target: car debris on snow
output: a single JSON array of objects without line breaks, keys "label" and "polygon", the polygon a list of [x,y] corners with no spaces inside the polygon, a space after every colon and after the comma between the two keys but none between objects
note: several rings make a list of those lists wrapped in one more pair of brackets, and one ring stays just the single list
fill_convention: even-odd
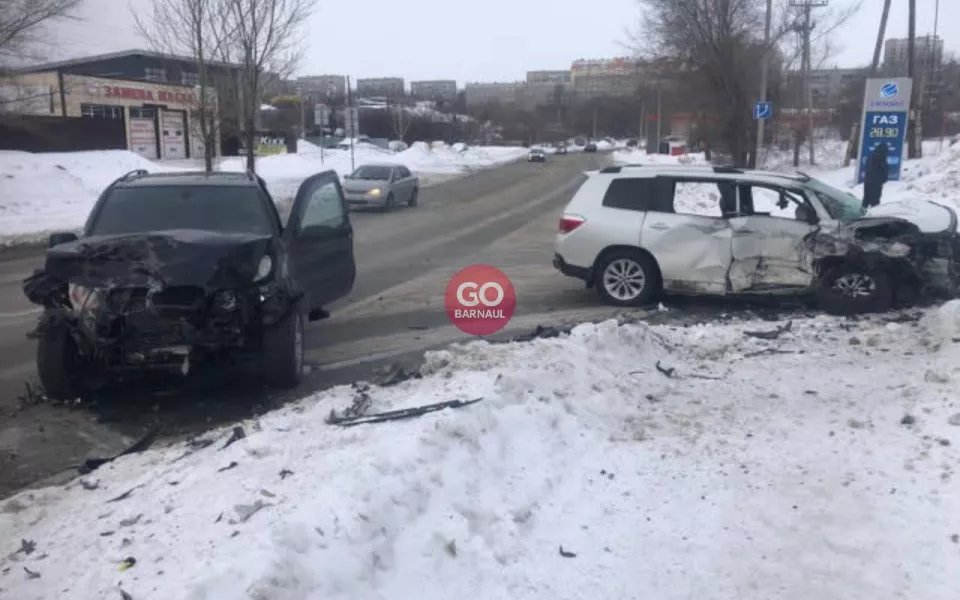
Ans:
[{"label": "car debris on snow", "polygon": [[135,453],[139,453],[149,449],[160,433],[162,429],[162,424],[155,424],[148,429],[141,437],[128,447],[119,453],[109,458],[94,458],[86,459],[82,464],[77,467],[78,472],[82,474],[87,474],[110,462],[115,460],[120,457]]},{"label": "car debris on snow", "polygon": [[785,324],[776,328],[776,329],[768,331],[745,331],[744,336],[767,340],[771,340],[779,338],[783,334],[791,331],[793,322],[789,321]]},{"label": "car debris on snow", "polygon": [[477,398],[470,400],[453,400],[371,414],[352,416],[337,416],[334,410],[327,418],[326,423],[332,425],[337,425],[345,427],[413,418],[449,408],[461,408],[481,401],[484,398]]},{"label": "car debris on snow", "polygon": [[272,505],[269,504],[258,498],[253,504],[247,505],[235,505],[234,509],[238,516],[238,521],[231,521],[231,524],[240,523],[244,523],[248,520],[255,514],[264,508]]},{"label": "car debris on snow", "polygon": [[232,430],[230,437],[226,441],[220,449],[221,450],[225,449],[234,443],[246,437],[245,430],[240,426],[235,426]]},{"label": "car debris on snow", "polygon": [[232,469],[238,466],[238,464],[236,461],[232,461],[227,465],[218,469],[217,468],[217,472],[224,472]]},{"label": "car debris on snow", "polygon": [[40,573],[31,570],[25,566],[23,568],[27,575],[28,580],[29,579],[37,579],[41,577]]},{"label": "car debris on snow", "polygon": [[576,553],[565,550],[561,544],[559,547],[559,555],[566,558],[573,558],[577,556],[577,554]]}]

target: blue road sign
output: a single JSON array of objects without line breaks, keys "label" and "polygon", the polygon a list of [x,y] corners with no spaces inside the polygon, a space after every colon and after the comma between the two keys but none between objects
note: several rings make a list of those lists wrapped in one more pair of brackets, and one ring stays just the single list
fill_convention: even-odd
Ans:
[{"label": "blue road sign", "polygon": [[755,120],[769,120],[772,116],[772,102],[758,101],[755,105],[753,115]]},{"label": "blue road sign", "polygon": [[895,181],[900,179],[903,151],[907,128],[907,113],[898,111],[867,111],[863,128],[857,183],[863,183],[867,162],[874,149],[881,143],[885,143],[888,148],[888,181]]}]

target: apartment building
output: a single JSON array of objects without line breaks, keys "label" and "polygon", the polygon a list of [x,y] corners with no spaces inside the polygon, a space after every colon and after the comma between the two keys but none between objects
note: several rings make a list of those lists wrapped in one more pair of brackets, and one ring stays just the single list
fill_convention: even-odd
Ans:
[{"label": "apartment building", "polygon": [[380,78],[358,78],[356,85],[357,94],[362,97],[382,97],[393,98],[405,95],[405,82],[404,78],[398,77],[382,77]]},{"label": "apartment building", "polygon": [[[869,71],[865,68],[833,68],[812,70],[810,74],[810,85],[814,108],[836,108],[839,104],[846,89],[853,84],[860,83],[866,79]],[[786,93],[783,99],[784,107],[796,107],[805,106],[805,100],[803,96],[803,73],[797,69],[787,73],[786,84]]]},{"label": "apartment building", "polygon": [[526,84],[560,84],[565,85],[570,84],[572,75],[570,70],[539,70],[535,71],[528,71],[526,75]]},{"label": "apartment building", "polygon": [[428,100],[434,100],[451,101],[455,99],[457,94],[457,82],[454,80],[429,80],[425,81],[415,81],[411,82],[411,95],[417,98]]},{"label": "apartment building", "polygon": [[325,75],[307,76],[297,78],[297,84],[304,94],[326,96],[330,97],[346,95],[346,77],[342,75],[326,74]]},{"label": "apartment building", "polygon": [[[927,35],[915,38],[914,51],[915,64],[919,72],[925,69],[939,70],[942,66],[944,45],[943,39],[938,36]],[[905,38],[892,38],[885,41],[883,60],[882,66],[885,73],[890,76],[906,76],[908,72],[909,54],[909,40]]]},{"label": "apartment building", "polygon": [[467,83],[464,88],[466,102],[468,106],[477,106],[494,102],[504,104],[516,104],[520,91],[524,84],[523,82],[477,82],[475,83]]}]

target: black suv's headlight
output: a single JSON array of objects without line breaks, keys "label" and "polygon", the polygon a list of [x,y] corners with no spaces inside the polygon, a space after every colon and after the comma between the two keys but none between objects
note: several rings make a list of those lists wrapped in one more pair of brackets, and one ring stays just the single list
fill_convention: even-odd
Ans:
[{"label": "black suv's headlight", "polygon": [[271,256],[268,253],[261,258],[258,264],[256,273],[253,282],[256,283],[260,283],[269,278],[273,271],[274,267],[274,262]]}]

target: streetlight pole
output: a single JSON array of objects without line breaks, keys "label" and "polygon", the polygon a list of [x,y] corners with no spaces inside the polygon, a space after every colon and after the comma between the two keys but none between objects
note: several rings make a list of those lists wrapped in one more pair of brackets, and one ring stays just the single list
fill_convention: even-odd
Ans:
[{"label": "streetlight pole", "polygon": [[[766,5],[764,40],[763,52],[761,62],[760,102],[766,102],[767,97],[769,59],[772,15],[772,0],[767,0]],[[757,119],[757,132],[756,145],[754,153],[754,165],[757,169],[761,167],[759,160],[760,152],[764,142],[764,129],[765,119]]]}]

